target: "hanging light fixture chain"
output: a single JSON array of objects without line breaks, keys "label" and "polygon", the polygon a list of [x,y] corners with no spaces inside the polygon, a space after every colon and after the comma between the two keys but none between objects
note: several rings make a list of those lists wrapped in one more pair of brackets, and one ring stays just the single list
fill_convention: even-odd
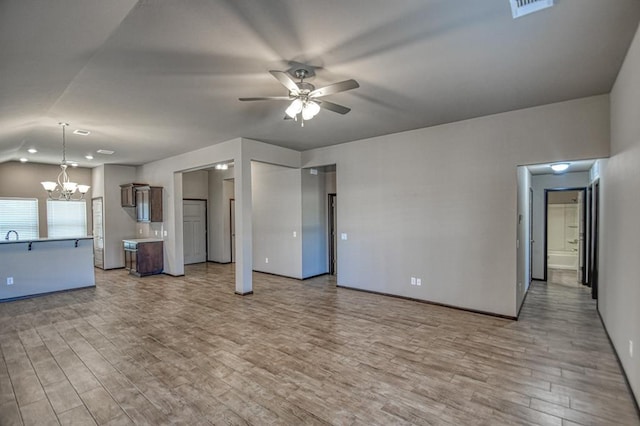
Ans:
[{"label": "hanging light fixture chain", "polygon": [[63,159],[62,164],[65,164],[66,166],[66,140],[65,133],[66,135],[65,129],[67,125],[68,127],[68,123],[62,122],[61,122],[58,124],[62,126],[62,132],[63,152]]}]

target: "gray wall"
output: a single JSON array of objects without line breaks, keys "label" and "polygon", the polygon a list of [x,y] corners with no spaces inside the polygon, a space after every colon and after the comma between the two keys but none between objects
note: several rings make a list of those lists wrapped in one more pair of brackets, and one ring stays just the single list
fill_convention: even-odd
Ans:
[{"label": "gray wall", "polygon": [[533,279],[544,280],[544,246],[546,238],[544,221],[545,219],[545,189],[551,189],[570,188],[587,187],[590,182],[589,172],[577,172],[575,173],[567,173],[559,175],[536,175],[532,176],[531,183],[533,190],[533,237],[534,242],[533,247]]},{"label": "gray wall", "polygon": [[229,201],[233,196],[234,191],[233,184],[233,168],[225,171],[213,170],[208,170],[208,183],[209,191],[208,214],[209,218],[208,229],[208,241],[209,245],[208,256],[208,260],[223,263],[227,263],[231,261],[230,250],[230,236],[229,232],[230,220],[230,206]]},{"label": "gray wall", "polygon": [[302,277],[305,278],[329,272],[328,271],[327,226],[327,208],[326,177],[322,170],[314,169],[317,174],[312,174],[310,169],[303,169],[301,174],[302,184]]},{"label": "gray wall", "polygon": [[196,170],[198,171],[188,172],[183,174],[183,199],[196,199],[207,200],[209,196],[208,179],[208,172],[205,170]]},{"label": "gray wall", "polygon": [[[637,258],[640,251],[640,227],[638,220],[640,208],[640,122],[638,115],[640,108],[640,33],[636,34],[611,94],[611,156],[601,170],[602,198],[600,268],[600,289],[598,307],[636,397],[637,402],[640,395],[640,311],[637,306],[640,301],[640,263]],[[629,340],[634,342],[633,358],[629,352]]]},{"label": "gray wall", "polygon": [[[7,162],[0,164],[0,197],[38,198],[39,232],[41,238],[47,237],[47,227],[46,204],[48,197],[40,182],[45,181],[56,181],[61,170],[59,165],[42,164],[34,163]],[[91,185],[92,187],[85,196],[87,211],[87,235],[91,235],[92,229],[91,200],[94,192],[91,176],[91,169],[77,167],[79,168],[69,168],[68,173],[72,181],[80,184]]]},{"label": "gray wall", "polygon": [[518,187],[517,230],[516,248],[517,252],[517,274],[516,303],[518,312],[523,303],[525,295],[529,288],[530,278],[531,246],[527,243],[531,240],[530,229],[531,212],[529,207],[530,203],[531,173],[524,167],[518,167],[517,172]]},{"label": "gray wall", "polygon": [[302,205],[301,170],[262,163],[253,161],[252,166],[253,240],[253,260],[254,270],[297,278],[302,278]]},{"label": "gray wall", "polygon": [[[348,240],[338,240],[338,284],[511,316],[516,316],[517,256],[517,166],[571,159],[606,157],[609,151],[608,95],[588,98],[511,112],[429,128],[363,140],[304,152],[303,167],[337,164],[338,232],[347,234]],[[409,279],[413,276],[422,278],[422,286],[412,286]]]},{"label": "gray wall", "polygon": [[103,197],[103,210],[104,216],[103,220],[104,230],[104,269],[124,268],[124,254],[122,240],[136,237],[136,225],[135,208],[121,206],[121,198],[120,185],[136,182],[136,168],[131,166],[109,165],[103,165],[93,169],[92,178],[95,197]]}]

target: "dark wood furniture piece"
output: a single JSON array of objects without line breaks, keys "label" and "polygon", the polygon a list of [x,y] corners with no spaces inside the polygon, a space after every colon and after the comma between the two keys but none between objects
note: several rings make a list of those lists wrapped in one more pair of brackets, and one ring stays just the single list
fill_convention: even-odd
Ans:
[{"label": "dark wood furniture piece", "polygon": [[138,222],[163,222],[163,217],[162,194],[163,188],[161,187],[151,186],[145,185],[147,186],[139,186],[135,187],[135,195],[136,217]]},{"label": "dark wood furniture piece", "polygon": [[157,241],[139,242],[130,240],[124,241],[125,263],[125,267],[131,275],[142,276],[160,274],[163,270],[163,241]]}]

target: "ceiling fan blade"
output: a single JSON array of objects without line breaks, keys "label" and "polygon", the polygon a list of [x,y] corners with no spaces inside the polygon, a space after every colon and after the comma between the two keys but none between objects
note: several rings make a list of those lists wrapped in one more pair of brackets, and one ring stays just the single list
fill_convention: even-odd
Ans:
[{"label": "ceiling fan blade", "polygon": [[266,97],[249,97],[239,98],[240,101],[252,101],[271,100],[278,100],[287,101],[291,100],[291,98],[287,96],[268,96]]},{"label": "ceiling fan blade", "polygon": [[352,79],[350,79],[323,87],[312,91],[309,95],[310,98],[315,98],[324,96],[353,89],[360,87],[359,86],[358,82]]},{"label": "ceiling fan blade", "polygon": [[321,101],[319,100],[316,101],[318,103],[320,107],[340,114],[344,114],[348,113],[351,109],[347,107],[334,103],[324,100]]},{"label": "ceiling fan blade", "polygon": [[270,73],[283,85],[291,92],[298,95],[299,89],[295,82],[286,72],[274,70],[271,70]]}]

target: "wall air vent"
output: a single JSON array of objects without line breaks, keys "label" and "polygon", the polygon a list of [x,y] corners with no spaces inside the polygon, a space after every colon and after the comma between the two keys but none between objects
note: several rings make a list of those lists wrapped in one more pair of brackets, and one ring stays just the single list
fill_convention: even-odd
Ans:
[{"label": "wall air vent", "polygon": [[554,0],[509,0],[511,5],[513,19],[535,12],[554,6]]}]

